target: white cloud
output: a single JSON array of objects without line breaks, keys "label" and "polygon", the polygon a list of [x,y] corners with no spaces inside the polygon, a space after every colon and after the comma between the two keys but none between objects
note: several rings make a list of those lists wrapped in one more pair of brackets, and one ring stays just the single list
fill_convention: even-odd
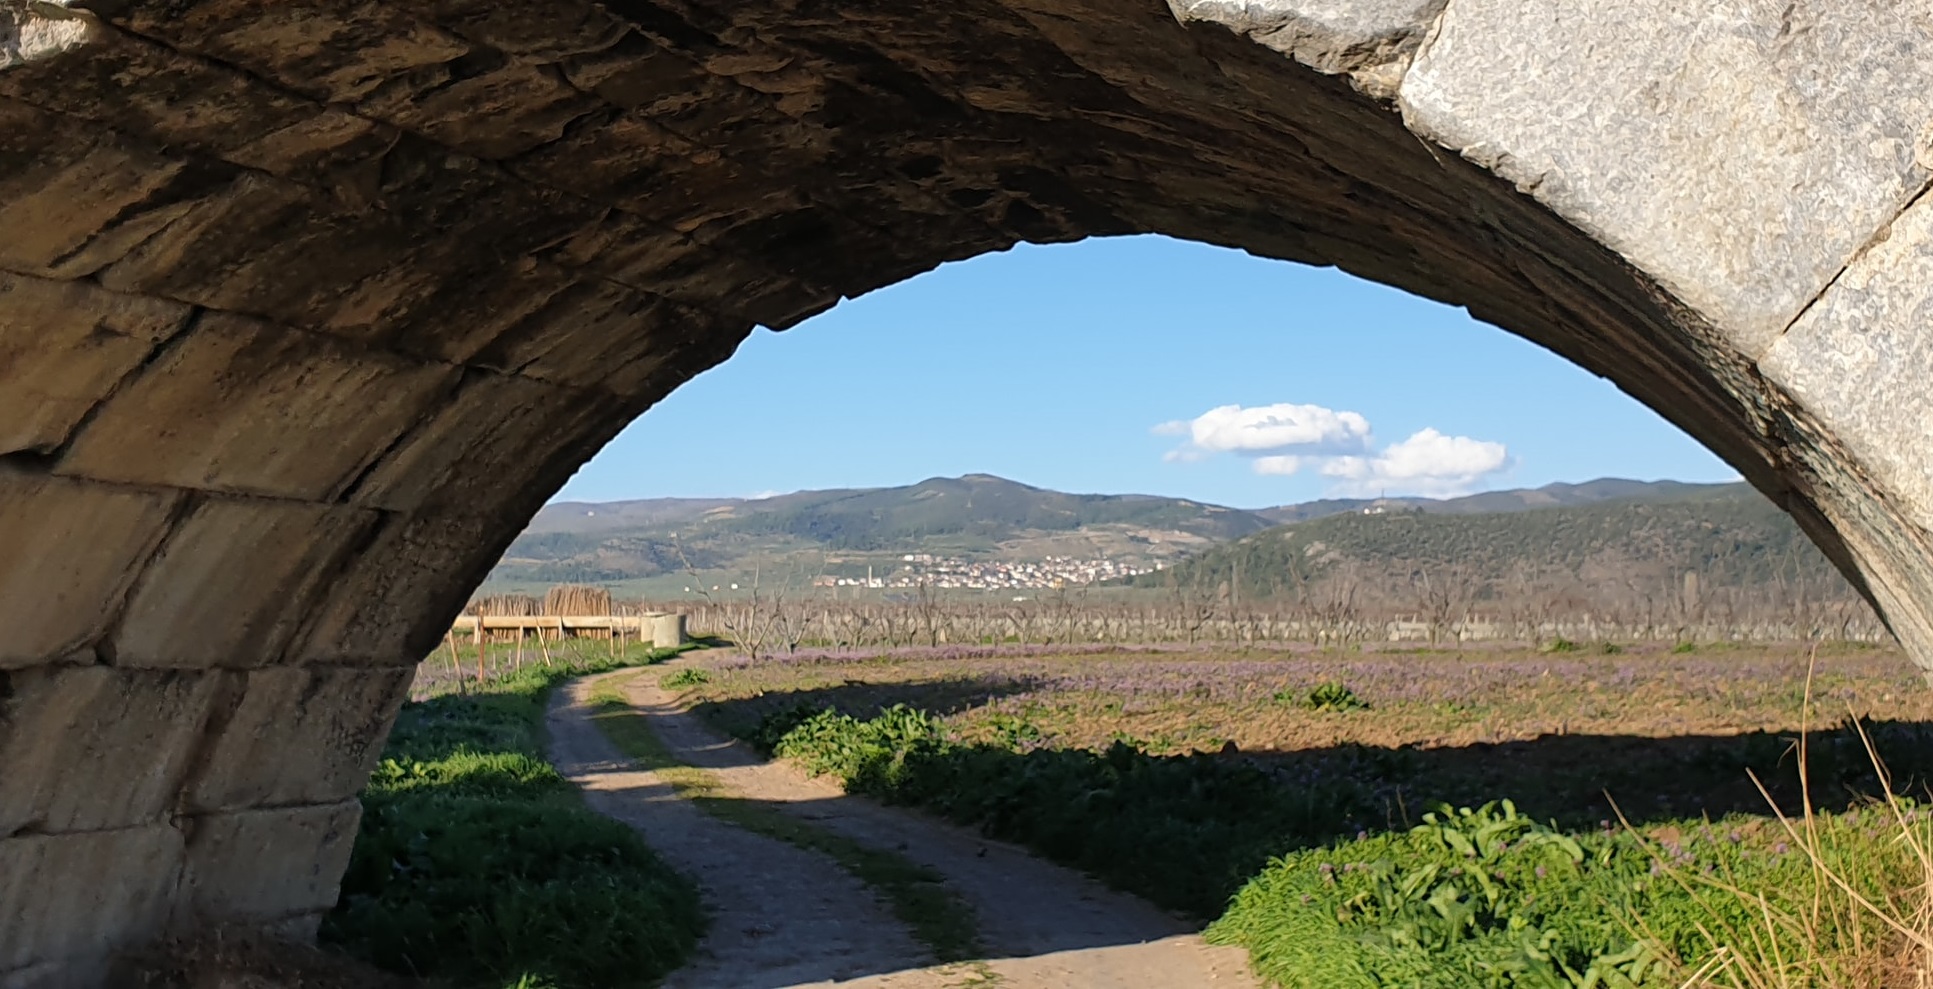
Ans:
[{"label": "white cloud", "polygon": [[1232,452],[1250,455],[1280,454],[1295,451],[1324,451],[1336,453],[1366,448],[1371,430],[1366,419],[1358,413],[1332,410],[1318,405],[1278,404],[1248,408],[1232,404],[1214,408],[1192,420],[1164,423],[1156,427],[1158,434],[1189,435],[1192,447],[1207,452]]},{"label": "white cloud", "polygon": [[1281,403],[1260,407],[1219,406],[1193,419],[1164,422],[1153,428],[1157,435],[1188,436],[1187,442],[1163,455],[1166,462],[1193,463],[1222,452],[1250,458],[1255,473],[1285,477],[1309,469],[1334,480],[1330,494],[1357,496],[1387,494],[1446,496],[1465,493],[1510,464],[1508,450],[1503,444],[1460,436],[1449,436],[1429,427],[1400,442],[1376,450],[1370,424],[1361,414],[1311,405]]},{"label": "white cloud", "polygon": [[1503,469],[1510,463],[1506,445],[1459,436],[1448,436],[1428,427],[1370,457],[1355,456],[1331,458],[1319,467],[1321,474],[1339,479],[1338,492],[1367,496],[1387,491],[1440,496],[1464,494],[1486,477]]}]

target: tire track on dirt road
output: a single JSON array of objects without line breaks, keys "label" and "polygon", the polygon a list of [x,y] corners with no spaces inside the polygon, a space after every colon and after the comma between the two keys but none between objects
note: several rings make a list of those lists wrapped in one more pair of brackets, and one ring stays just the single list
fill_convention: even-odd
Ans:
[{"label": "tire track on dirt road", "polygon": [[[1009,989],[1169,989],[1173,987],[1259,988],[1241,950],[1208,946],[1185,924],[1146,903],[1012,847],[913,812],[850,796],[829,781],[808,778],[790,765],[771,762],[717,732],[685,710],[657,683],[660,674],[694,664],[684,660],[639,671],[624,671],[573,682],[553,699],[551,718],[559,768],[587,789],[594,808],[639,827],[648,841],[700,882],[715,913],[713,933],[700,948],[703,958],[665,983],[673,989],[770,989],[865,974],[847,985],[869,989],[936,989],[994,984]],[[971,909],[986,958],[983,964],[937,966],[878,899],[828,859],[736,828],[675,797],[673,787],[655,774],[625,767],[618,752],[590,720],[594,692],[620,691],[674,759],[707,772],[723,795],[757,804],[873,849],[892,852],[943,877],[945,888]],[[769,924],[773,937],[804,942],[781,949],[734,933],[735,925]],[[767,969],[769,959],[813,958],[826,974],[814,975],[812,964]],[[791,882],[801,857],[812,861],[812,880]],[[816,887],[828,872],[840,878],[836,895]],[[763,898],[757,905],[734,902],[745,895]]]}]

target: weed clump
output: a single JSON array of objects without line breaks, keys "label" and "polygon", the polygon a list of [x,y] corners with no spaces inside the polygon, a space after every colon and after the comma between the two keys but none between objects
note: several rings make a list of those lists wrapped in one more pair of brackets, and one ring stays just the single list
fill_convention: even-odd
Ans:
[{"label": "weed clump", "polygon": [[1679,952],[1695,949],[1706,924],[1749,921],[1752,912],[1744,902],[1723,903],[1717,917],[1667,875],[1658,853],[1695,868],[1723,869],[1758,882],[1787,882],[1804,874],[1803,861],[1734,843],[1723,824],[1687,836],[1668,853],[1652,848],[1632,834],[1613,829],[1570,835],[1521,815],[1508,800],[1474,809],[1441,807],[1410,830],[1295,852],[1277,859],[1238,893],[1227,913],[1207,931],[1210,941],[1246,946],[1259,973],[1287,989],[1350,989],[1397,985],[1450,989],[1454,987],[1676,987]]},{"label": "weed clump", "polygon": [[1303,699],[1302,705],[1311,710],[1321,712],[1343,712],[1369,709],[1369,704],[1361,699],[1352,688],[1338,682],[1325,682],[1312,689]]},{"label": "weed clump", "polygon": [[659,680],[660,686],[666,689],[682,689],[711,683],[712,677],[706,670],[694,666],[663,675]]},{"label": "weed clump", "polygon": [[1369,709],[1370,705],[1359,697],[1352,688],[1344,684],[1332,681],[1323,683],[1305,692],[1288,689],[1277,691],[1272,696],[1274,703],[1298,707],[1317,712],[1343,712]]}]

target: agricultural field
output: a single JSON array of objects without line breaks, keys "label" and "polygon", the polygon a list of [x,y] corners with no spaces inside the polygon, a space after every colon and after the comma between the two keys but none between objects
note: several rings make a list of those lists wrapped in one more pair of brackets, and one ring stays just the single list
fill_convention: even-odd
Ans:
[{"label": "agricultural field", "polygon": [[[980,828],[1208,924],[1211,938],[1247,947],[1259,973],[1281,986],[1904,986],[1906,934],[1881,916],[1912,918],[1927,869],[1915,852],[1933,825],[1918,803],[1933,776],[1933,693],[1897,650],[1862,646],[1626,646],[1558,641],[1538,649],[1394,650],[938,647],[872,655],[807,650],[755,660],[719,652],[663,683],[712,724],[856,791]],[[1903,800],[1889,805],[1866,740],[1870,738]]]}]

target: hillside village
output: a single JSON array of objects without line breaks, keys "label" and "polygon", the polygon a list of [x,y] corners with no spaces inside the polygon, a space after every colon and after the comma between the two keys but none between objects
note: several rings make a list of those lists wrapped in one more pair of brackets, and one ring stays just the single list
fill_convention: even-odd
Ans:
[{"label": "hillside village", "polygon": [[813,581],[814,586],[824,587],[984,589],[1051,589],[1146,575],[1164,569],[1167,564],[1138,565],[1114,559],[1085,559],[1049,556],[1037,562],[967,559],[926,553],[902,554],[901,566],[886,576],[849,577],[821,576]]}]

